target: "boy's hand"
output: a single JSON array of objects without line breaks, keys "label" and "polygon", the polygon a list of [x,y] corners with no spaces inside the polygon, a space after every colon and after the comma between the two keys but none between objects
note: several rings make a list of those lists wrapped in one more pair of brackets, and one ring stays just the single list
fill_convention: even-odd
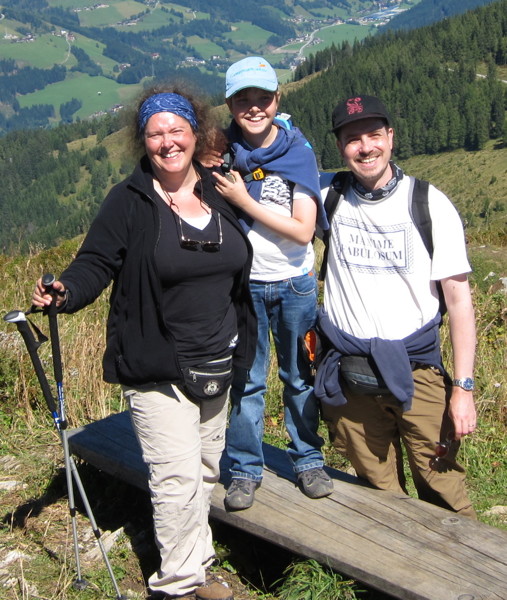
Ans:
[{"label": "boy's hand", "polygon": [[244,208],[245,202],[253,201],[248,192],[244,182],[239,172],[232,169],[225,174],[214,171],[212,174],[215,179],[217,191],[227,200],[240,208]]}]

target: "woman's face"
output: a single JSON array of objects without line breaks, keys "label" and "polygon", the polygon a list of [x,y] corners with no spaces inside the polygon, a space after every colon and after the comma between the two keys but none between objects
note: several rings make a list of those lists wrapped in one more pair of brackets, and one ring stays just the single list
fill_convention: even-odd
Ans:
[{"label": "woman's face", "polygon": [[162,177],[186,172],[190,166],[194,155],[196,144],[196,137],[189,122],[184,118],[169,112],[161,112],[153,115],[147,121],[144,132],[144,136],[146,152],[157,175]]}]

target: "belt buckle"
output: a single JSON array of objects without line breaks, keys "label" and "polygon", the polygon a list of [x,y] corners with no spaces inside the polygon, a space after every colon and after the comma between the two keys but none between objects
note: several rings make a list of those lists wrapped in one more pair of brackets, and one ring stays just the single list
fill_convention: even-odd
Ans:
[{"label": "belt buckle", "polygon": [[257,181],[261,180],[265,178],[265,172],[260,168],[258,168],[251,173],[253,179]]}]

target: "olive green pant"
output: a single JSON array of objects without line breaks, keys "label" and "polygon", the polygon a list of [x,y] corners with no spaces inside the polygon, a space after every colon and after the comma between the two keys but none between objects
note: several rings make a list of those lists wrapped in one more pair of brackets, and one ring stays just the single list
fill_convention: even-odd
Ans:
[{"label": "olive green pant", "polygon": [[369,481],[375,488],[406,493],[401,444],[404,446],[414,484],[420,499],[470,517],[477,518],[465,488],[465,470],[455,461],[460,442],[453,441],[446,456],[437,459],[435,453],[437,441],[446,441],[452,431],[452,425],[447,409],[451,389],[445,386],[443,375],[431,367],[422,367],[413,371],[415,390],[411,409],[403,413],[401,404],[393,395],[356,395],[343,386],[348,402],[342,406],[322,405],[323,417],[328,427],[332,444],[349,459],[358,476]]}]

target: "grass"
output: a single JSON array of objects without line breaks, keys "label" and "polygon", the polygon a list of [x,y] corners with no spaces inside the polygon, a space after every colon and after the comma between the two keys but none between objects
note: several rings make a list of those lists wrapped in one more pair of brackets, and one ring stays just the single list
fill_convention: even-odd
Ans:
[{"label": "grass", "polygon": [[353,581],[344,579],[340,574],[324,567],[314,560],[306,560],[293,563],[284,571],[285,578],[278,596],[280,600],[318,600],[355,600],[357,587]]}]

